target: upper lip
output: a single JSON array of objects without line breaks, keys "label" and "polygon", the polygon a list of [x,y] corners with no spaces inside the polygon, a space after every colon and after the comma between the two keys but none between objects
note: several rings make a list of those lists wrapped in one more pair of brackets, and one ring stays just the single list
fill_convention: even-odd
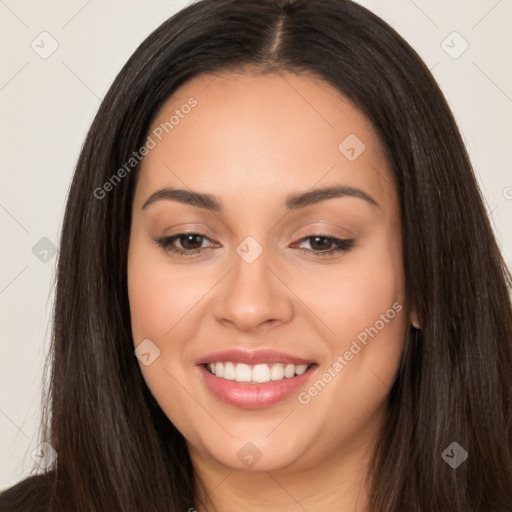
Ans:
[{"label": "upper lip", "polygon": [[237,349],[230,349],[209,354],[197,360],[196,364],[200,365],[209,363],[222,362],[244,363],[250,365],[263,364],[284,363],[298,365],[305,365],[314,364],[312,360],[307,360],[288,354],[268,349],[263,349],[252,351]]}]

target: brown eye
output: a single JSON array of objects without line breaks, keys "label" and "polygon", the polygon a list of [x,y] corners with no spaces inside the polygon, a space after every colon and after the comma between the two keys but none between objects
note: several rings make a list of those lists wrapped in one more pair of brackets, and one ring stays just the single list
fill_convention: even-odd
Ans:
[{"label": "brown eye", "polygon": [[[207,248],[202,246],[203,241],[211,239],[200,233],[181,233],[155,241],[156,243],[166,251],[173,252],[177,254],[183,255],[196,254]],[[176,241],[180,246],[182,247],[176,246]]]},{"label": "brown eye", "polygon": [[188,234],[184,235],[180,235],[178,239],[182,247],[187,250],[194,250],[200,248],[202,244],[202,235],[196,234]]},{"label": "brown eye", "polygon": [[333,254],[340,251],[348,252],[354,246],[354,240],[345,240],[322,235],[309,235],[298,242],[302,243],[309,240],[310,242],[311,249],[303,249],[303,253],[309,253],[317,257]]}]

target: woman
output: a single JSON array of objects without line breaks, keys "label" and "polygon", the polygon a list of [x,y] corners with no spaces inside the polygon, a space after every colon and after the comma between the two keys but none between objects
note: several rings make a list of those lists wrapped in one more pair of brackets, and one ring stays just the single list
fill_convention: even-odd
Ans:
[{"label": "woman", "polygon": [[488,220],[466,150],[444,97],[421,59],[388,25],[359,5],[343,0],[203,0],[182,10],[148,37],[129,60],[105,97],[80,155],[67,204],[59,259],[51,379],[42,438],[58,456],[55,465],[7,490],[0,498],[1,510],[168,511],[286,510],[409,511],[512,511],[511,395],[512,335],[511,281]]}]

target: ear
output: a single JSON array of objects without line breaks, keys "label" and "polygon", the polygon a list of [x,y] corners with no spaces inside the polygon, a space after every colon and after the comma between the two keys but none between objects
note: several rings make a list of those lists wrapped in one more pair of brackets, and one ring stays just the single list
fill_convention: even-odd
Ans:
[{"label": "ear", "polygon": [[419,324],[417,315],[415,310],[413,310],[410,315],[410,319],[413,326],[414,327],[417,329],[421,329],[421,327]]}]

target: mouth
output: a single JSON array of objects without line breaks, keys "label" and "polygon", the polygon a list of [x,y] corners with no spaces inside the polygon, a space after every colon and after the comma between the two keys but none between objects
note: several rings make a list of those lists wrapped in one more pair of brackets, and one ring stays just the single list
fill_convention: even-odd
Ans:
[{"label": "mouth", "polygon": [[242,409],[263,409],[291,398],[309,385],[318,369],[318,363],[296,365],[289,363],[278,363],[249,365],[230,361],[222,362],[218,361],[214,363],[201,363],[196,366],[199,372],[199,377],[204,384],[207,391],[214,397],[224,403]]}]

